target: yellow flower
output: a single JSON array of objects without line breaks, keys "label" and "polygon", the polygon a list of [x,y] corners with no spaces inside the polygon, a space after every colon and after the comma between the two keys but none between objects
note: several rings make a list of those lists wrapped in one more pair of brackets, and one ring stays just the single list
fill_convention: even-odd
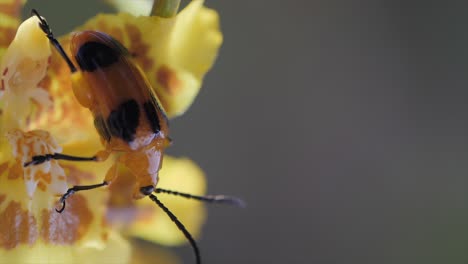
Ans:
[{"label": "yellow flower", "polygon": [[[0,263],[98,263],[128,263],[142,252],[132,253],[130,237],[135,237],[165,245],[176,245],[186,242],[185,238],[170,219],[149,199],[134,200],[132,196],[134,177],[123,167],[118,168],[119,175],[108,188],[101,188],[77,193],[69,197],[66,208],[62,214],[54,211],[62,205],[57,200],[73,185],[95,184],[102,181],[115,159],[111,158],[107,162],[94,164],[51,160],[35,166],[23,166],[34,156],[61,152],[71,155],[83,156],[92,155],[102,148],[99,137],[94,127],[91,113],[80,105],[73,94],[70,71],[60,55],[51,49],[48,40],[38,26],[38,17],[31,17],[20,25],[19,14],[25,1],[17,0],[0,0],[0,226]],[[200,88],[205,74],[213,64],[222,41],[217,13],[203,6],[203,0],[195,0],[175,16],[165,18],[158,16],[135,16],[125,13],[98,15],[76,30],[96,30],[110,34],[127,48],[146,75],[169,117],[174,117],[185,112],[192,103]],[[202,195],[206,188],[203,172],[190,159],[165,157],[158,187]],[[172,197],[168,199],[159,197],[196,237],[205,218],[205,209],[201,203]],[[68,54],[69,35],[58,39]],[[173,263],[175,257],[160,254],[159,261]]]}]

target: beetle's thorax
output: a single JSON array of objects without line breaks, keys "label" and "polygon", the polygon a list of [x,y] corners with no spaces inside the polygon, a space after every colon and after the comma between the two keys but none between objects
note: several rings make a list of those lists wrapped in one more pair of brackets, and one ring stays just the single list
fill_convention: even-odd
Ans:
[{"label": "beetle's thorax", "polygon": [[140,198],[144,197],[139,189],[151,186],[156,187],[158,182],[158,174],[161,167],[164,153],[164,149],[159,147],[154,143],[147,146],[136,151],[125,152],[119,157],[119,161],[127,167],[136,178],[136,182],[134,192],[134,198]]}]

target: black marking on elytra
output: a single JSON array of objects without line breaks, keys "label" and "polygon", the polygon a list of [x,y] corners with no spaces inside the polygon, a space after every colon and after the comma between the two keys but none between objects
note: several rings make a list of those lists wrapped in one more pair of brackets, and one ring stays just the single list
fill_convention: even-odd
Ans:
[{"label": "black marking on elytra", "polygon": [[120,51],[110,46],[103,43],[92,41],[90,41],[83,44],[79,49],[75,57],[82,71],[86,71],[90,72],[94,71],[99,68],[107,67],[117,62],[120,56],[122,55]]},{"label": "black marking on elytra", "polygon": [[102,138],[107,141],[110,141],[111,135],[106,126],[106,124],[103,117],[100,115],[99,115],[94,118],[94,125],[97,131]]},{"label": "black marking on elytra", "polygon": [[120,105],[117,110],[112,111],[109,116],[107,120],[107,126],[111,135],[122,139],[126,142],[134,141],[136,130],[137,126],[138,128],[140,112],[138,104],[135,100],[128,100]]},{"label": "black marking on elytra", "polygon": [[153,101],[151,100],[148,101],[143,104],[144,111],[145,109],[146,116],[151,126],[153,132],[156,133],[160,132],[161,128],[160,121],[158,115],[158,111],[157,107]]}]

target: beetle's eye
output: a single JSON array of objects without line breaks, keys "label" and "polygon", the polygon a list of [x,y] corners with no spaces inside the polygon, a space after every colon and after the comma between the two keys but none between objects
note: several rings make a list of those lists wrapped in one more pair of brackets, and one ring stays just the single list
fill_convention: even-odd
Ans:
[{"label": "beetle's eye", "polygon": [[120,55],[117,51],[105,44],[97,42],[85,42],[79,49],[76,55],[76,59],[81,69],[81,70],[91,72],[99,68],[103,68],[111,65],[117,61]]}]

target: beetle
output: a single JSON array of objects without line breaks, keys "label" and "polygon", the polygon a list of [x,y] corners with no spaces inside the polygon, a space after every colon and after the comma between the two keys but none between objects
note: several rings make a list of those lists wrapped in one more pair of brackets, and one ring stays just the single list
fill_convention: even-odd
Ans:
[{"label": "beetle", "polygon": [[118,162],[127,167],[134,176],[137,184],[133,196],[137,199],[148,197],[164,211],[183,233],[193,248],[197,263],[201,263],[200,253],[196,242],[184,226],[168,208],[159,200],[155,194],[160,193],[170,194],[201,201],[231,204],[243,207],[244,203],[238,198],[220,195],[199,196],[165,189],[157,188],[158,176],[165,150],[170,144],[168,119],[158,99],[144,73],[134,61],[130,53],[123,45],[106,33],[95,31],[75,32],[71,38],[70,48],[78,67],[70,59],[59,42],[54,36],[47,22],[34,8],[31,13],[39,18],[39,26],[69,66],[71,73],[73,91],[79,103],[90,110],[94,118],[94,124],[105,148],[91,157],[81,157],[68,155],[60,153],[54,153],[32,157],[31,161],[25,163],[24,166],[36,165],[53,159],[75,161],[93,161],[98,162],[106,160],[113,153],[121,154],[116,163],[110,168],[102,183],[87,185],[74,186],[66,191],[61,197],[62,208],[55,210],[60,213],[65,209],[66,199],[78,191],[94,189],[108,185],[117,177],[116,166]]}]

